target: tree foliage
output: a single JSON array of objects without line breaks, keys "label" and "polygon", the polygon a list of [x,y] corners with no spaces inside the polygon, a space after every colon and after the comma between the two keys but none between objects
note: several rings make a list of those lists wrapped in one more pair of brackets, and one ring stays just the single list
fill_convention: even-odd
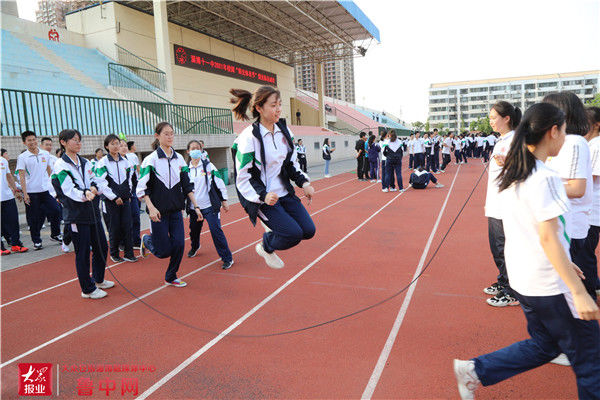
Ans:
[{"label": "tree foliage", "polygon": [[475,121],[472,121],[469,125],[469,129],[472,131],[480,131],[485,133],[486,134],[490,134],[492,131],[492,129],[489,122],[489,118],[490,117],[486,116],[480,118]]}]

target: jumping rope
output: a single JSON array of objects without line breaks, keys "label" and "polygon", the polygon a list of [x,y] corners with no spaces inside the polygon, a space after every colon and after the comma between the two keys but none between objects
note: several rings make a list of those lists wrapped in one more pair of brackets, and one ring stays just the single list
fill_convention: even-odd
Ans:
[{"label": "jumping rope", "polygon": [[[160,310],[149,304],[135,294],[117,278],[112,269],[109,269],[110,274],[121,287],[135,299],[153,311],[166,318],[178,324],[200,332],[207,333],[218,336],[225,336],[241,338],[262,338],[279,336],[307,331],[316,328],[337,322],[373,309],[382,305],[397,297],[407,290],[412,285],[426,272],[447,237],[468,203],[479,184],[486,171],[488,166],[486,165],[467,198],[431,256],[420,273],[410,282],[403,288],[391,295],[373,304],[350,313],[322,322],[300,328],[264,334],[256,334],[252,335],[236,334],[229,333],[224,335],[224,333],[198,327],[176,318]],[[96,227],[98,244],[100,246],[98,231],[98,225],[92,202],[91,203],[94,222]],[[106,265],[106,259],[102,254],[102,256]]]}]

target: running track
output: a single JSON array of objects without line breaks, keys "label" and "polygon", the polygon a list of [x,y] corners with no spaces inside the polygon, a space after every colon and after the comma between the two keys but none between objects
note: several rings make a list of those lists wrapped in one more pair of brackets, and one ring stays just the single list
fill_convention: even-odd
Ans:
[{"label": "running track", "polygon": [[[2,302],[1,377],[3,399],[17,398],[17,364],[23,362],[48,362],[62,366],[78,364],[154,364],[155,372],[60,373],[60,398],[77,398],[77,378],[88,377],[95,381],[94,398],[108,398],[104,392],[98,392],[97,380],[108,377],[118,382],[110,397],[133,398],[131,393],[120,396],[120,378],[139,378],[139,399],[223,398],[457,398],[457,393],[451,365],[452,358],[467,358],[497,349],[527,336],[521,308],[494,309],[486,304],[482,289],[496,277],[487,242],[487,223],[483,215],[486,175],[429,268],[411,289],[381,306],[337,322],[297,333],[265,337],[252,337],[292,330],[330,320],[380,301],[407,285],[430,257],[466,199],[484,167],[477,160],[437,176],[445,188],[382,194],[380,184],[357,182],[350,173],[315,182],[316,195],[309,209],[318,228],[315,238],[280,254],[287,267],[271,271],[254,252],[254,244],[262,237],[262,229],[252,227],[238,203],[221,218],[236,263],[230,271],[222,271],[208,231],[203,230],[201,255],[192,259],[184,258],[179,275],[189,283],[183,290],[162,285],[166,261],[151,256],[134,264],[119,264],[109,268],[122,283],[151,306],[198,329],[175,323],[138,302],[118,284],[103,301],[81,300],[79,285],[74,278],[74,254],[63,255],[1,273]],[[570,368],[548,365],[478,392],[478,398],[576,398],[574,376]],[[107,269],[106,279],[115,280]]]}]

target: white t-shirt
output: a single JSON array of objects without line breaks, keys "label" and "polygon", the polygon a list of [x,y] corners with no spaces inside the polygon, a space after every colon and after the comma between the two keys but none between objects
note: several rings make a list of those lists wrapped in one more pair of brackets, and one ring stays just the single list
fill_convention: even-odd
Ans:
[{"label": "white t-shirt", "polygon": [[557,173],[562,178],[564,183],[571,179],[586,179],[586,189],[583,197],[570,199],[570,211],[565,217],[567,221],[568,233],[569,237],[576,239],[582,239],[587,237],[589,226],[589,221],[592,205],[592,172],[589,146],[586,139],[582,136],[574,134],[567,134],[565,141],[558,155],[548,160],[547,165]]},{"label": "white t-shirt", "polygon": [[481,137],[482,136],[477,136],[475,139],[477,148],[478,147],[482,147],[484,142],[485,138]]},{"label": "white t-shirt", "polygon": [[459,139],[453,139],[453,143],[455,148],[455,151],[460,151],[462,149],[461,144],[461,140]]},{"label": "white t-shirt", "polygon": [[590,217],[590,225],[596,226],[600,226],[600,136],[591,140],[588,144],[590,149],[592,174],[593,176],[592,193],[592,207]]},{"label": "white t-shirt", "polygon": [[[385,158],[384,151],[385,147],[389,145],[390,141],[387,137],[386,139],[385,138],[381,143],[381,151],[380,153],[381,157],[381,161],[386,161],[386,156]],[[410,146],[410,144],[408,145]],[[410,149],[410,147],[408,148]]]},{"label": "white t-shirt", "polygon": [[280,128],[275,123],[274,128],[274,133],[269,132],[262,124],[259,124],[261,134],[263,138],[263,142],[266,160],[266,192],[274,192],[279,198],[289,194],[285,188],[280,177],[281,168],[289,150],[289,146]]},{"label": "white t-shirt", "polygon": [[452,139],[449,137],[448,137],[444,139],[443,143],[447,145],[449,147],[443,146],[442,147],[442,154],[450,154],[451,150],[452,143]]},{"label": "white t-shirt", "polygon": [[14,199],[14,195],[11,189],[8,185],[8,183],[6,175],[11,173],[9,167],[8,161],[4,157],[0,157],[0,201],[5,201],[9,200]]},{"label": "white t-shirt", "polygon": [[488,170],[488,179],[485,209],[485,216],[497,219],[502,219],[502,208],[503,206],[499,199],[498,186],[496,180],[502,170],[503,167],[498,164],[495,158],[497,156],[506,156],[510,148],[514,135],[515,131],[511,131],[500,137],[491,155]]},{"label": "white t-shirt", "polygon": [[38,149],[38,154],[36,155],[27,150],[22,153],[18,156],[16,169],[17,171],[21,170],[25,171],[26,181],[26,186],[27,193],[39,193],[47,191],[49,182],[47,169],[50,159],[50,154],[44,150]]},{"label": "white t-shirt", "polygon": [[413,152],[416,153],[424,153],[425,151],[424,142],[423,138],[415,138],[413,144]]},{"label": "white t-shirt", "polygon": [[525,181],[510,187],[500,193],[500,200],[504,206],[503,223],[505,238],[505,246],[504,251],[508,276],[512,289],[525,296],[551,296],[569,292],[568,288],[548,259],[541,244],[538,229],[540,223],[558,217],[559,221],[558,235],[560,242],[569,258],[569,240],[565,232],[565,220],[561,217],[569,209],[569,203],[564,186],[559,176],[542,162],[537,159],[536,168],[533,172]]},{"label": "white t-shirt", "polygon": [[494,145],[496,142],[497,141],[495,136],[490,134],[486,138],[486,142],[487,140],[489,147],[494,146]]}]

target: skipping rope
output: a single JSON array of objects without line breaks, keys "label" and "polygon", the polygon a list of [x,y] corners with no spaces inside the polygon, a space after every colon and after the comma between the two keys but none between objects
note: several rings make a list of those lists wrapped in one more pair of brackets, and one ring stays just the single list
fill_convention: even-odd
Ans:
[{"label": "skipping rope", "polygon": [[[375,303],[355,311],[335,318],[311,325],[295,329],[262,334],[234,334],[230,333],[226,334],[208,329],[198,327],[174,317],[160,310],[146,302],[135,294],[116,277],[111,268],[109,271],[112,276],[119,285],[128,293],[139,302],[151,310],[164,317],[178,324],[197,331],[218,336],[224,336],[240,338],[264,338],[304,332],[313,329],[334,323],[376,308],[388,302],[402,294],[422,276],[427,270],[435,257],[474,193],[487,169],[486,165],[467,198],[431,256],[420,273],[414,279],[401,289],[389,296]],[[98,229],[98,225],[95,212],[92,212],[96,229]],[[90,202],[92,209],[95,206]],[[103,257],[106,265],[106,258],[102,256]]]}]

